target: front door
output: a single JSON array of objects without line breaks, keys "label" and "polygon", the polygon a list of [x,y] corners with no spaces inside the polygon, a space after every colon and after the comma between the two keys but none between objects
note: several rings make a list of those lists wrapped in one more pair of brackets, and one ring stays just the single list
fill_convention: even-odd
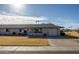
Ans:
[{"label": "front door", "polygon": [[13,35],[16,35],[16,32],[13,32]]},{"label": "front door", "polygon": [[25,29],[24,31],[24,35],[27,35],[27,31]]}]

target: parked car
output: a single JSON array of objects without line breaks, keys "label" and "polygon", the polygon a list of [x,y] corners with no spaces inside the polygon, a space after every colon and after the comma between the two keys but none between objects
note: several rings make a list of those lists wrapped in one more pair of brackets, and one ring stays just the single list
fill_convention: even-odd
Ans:
[{"label": "parked car", "polygon": [[61,30],[60,33],[61,36],[65,36],[65,34],[63,30]]}]

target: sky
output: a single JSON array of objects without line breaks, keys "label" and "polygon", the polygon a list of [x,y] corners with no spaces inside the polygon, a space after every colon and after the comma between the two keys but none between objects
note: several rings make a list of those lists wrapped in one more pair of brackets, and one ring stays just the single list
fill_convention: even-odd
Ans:
[{"label": "sky", "polygon": [[[2,17],[3,17],[3,18],[1,18],[0,18],[0,22],[1,20],[2,22],[1,25],[5,20],[8,21],[6,19],[2,21],[2,19],[5,18],[3,16],[6,15],[13,16],[16,17],[14,16],[18,17],[16,16],[28,17],[32,20],[29,21],[33,21],[33,19],[35,23],[35,20],[39,20],[40,23],[52,23],[60,26],[64,26],[66,28],[79,28],[79,5],[77,4],[31,4],[29,5],[25,4],[27,5],[17,4],[0,4],[0,13],[1,17]],[[9,18],[8,23],[10,23],[11,22],[12,24],[12,21],[14,24],[17,20],[17,24],[18,23],[17,18],[15,22],[14,22],[13,21],[13,18],[11,21]],[[23,22],[27,23],[29,22],[25,22],[26,20],[23,21],[21,18],[22,22],[21,20],[22,24]],[[29,18],[24,18],[27,19]]]}]

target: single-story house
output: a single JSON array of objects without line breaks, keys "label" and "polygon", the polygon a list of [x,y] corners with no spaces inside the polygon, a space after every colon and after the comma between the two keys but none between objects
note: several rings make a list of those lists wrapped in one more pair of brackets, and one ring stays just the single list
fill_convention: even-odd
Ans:
[{"label": "single-story house", "polygon": [[60,28],[63,28],[61,26],[57,26],[53,24],[5,24],[7,25],[3,24],[5,25],[0,25],[0,35],[27,35],[31,36],[29,35],[34,36],[60,36]]}]

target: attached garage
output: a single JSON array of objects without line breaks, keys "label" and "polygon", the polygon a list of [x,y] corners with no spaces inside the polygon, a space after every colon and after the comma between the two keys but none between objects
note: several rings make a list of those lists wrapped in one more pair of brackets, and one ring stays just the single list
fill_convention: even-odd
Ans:
[{"label": "attached garage", "polygon": [[56,28],[46,28],[48,29],[43,29],[43,33],[46,33],[47,36],[60,36],[60,30],[59,30]]}]

